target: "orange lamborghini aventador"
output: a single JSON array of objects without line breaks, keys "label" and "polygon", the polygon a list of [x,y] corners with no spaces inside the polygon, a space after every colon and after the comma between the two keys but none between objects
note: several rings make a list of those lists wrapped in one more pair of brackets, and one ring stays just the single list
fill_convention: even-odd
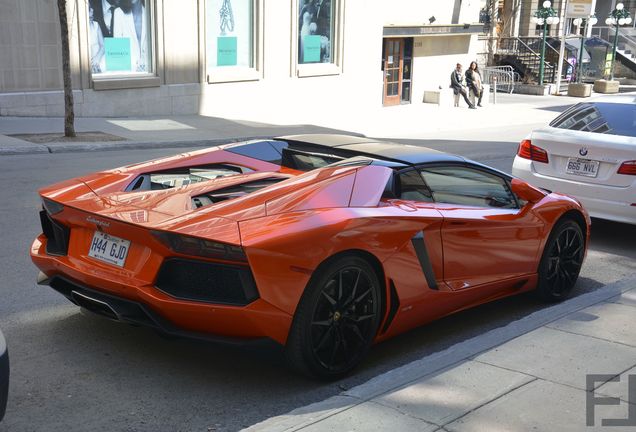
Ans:
[{"label": "orange lamborghini aventador", "polygon": [[324,378],[338,378],[356,366],[374,343],[462,309],[533,289],[546,302],[565,299],[575,284],[586,253],[590,220],[585,210],[572,198],[535,188],[504,173],[454,155],[423,148],[342,135],[297,135],[220,146],[75,178],[40,190],[43,206],[40,215],[43,233],[31,245],[32,260],[41,271],[38,279],[83,308],[118,321],[149,326],[170,334],[217,339],[270,338],[284,345],[290,365],[307,375]]}]

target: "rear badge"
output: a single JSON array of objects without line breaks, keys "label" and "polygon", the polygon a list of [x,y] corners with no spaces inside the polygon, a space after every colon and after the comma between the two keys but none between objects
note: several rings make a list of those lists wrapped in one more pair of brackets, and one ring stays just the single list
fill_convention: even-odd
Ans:
[{"label": "rear badge", "polygon": [[109,227],[110,225],[110,223],[108,222],[96,219],[91,216],[90,216],[86,218],[86,221],[89,222],[94,223],[98,228],[103,227]]},{"label": "rear badge", "polygon": [[582,156],[586,156],[588,153],[588,149],[584,147],[583,147],[579,150],[579,154]]}]

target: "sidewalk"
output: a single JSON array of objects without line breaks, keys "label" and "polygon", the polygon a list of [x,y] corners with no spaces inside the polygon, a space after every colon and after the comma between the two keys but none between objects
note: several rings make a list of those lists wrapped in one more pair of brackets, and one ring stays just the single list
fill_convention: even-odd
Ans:
[{"label": "sidewalk", "polygon": [[[636,375],[636,279],[628,279],[608,285],[598,290],[539,311],[505,327],[494,330],[384,374],[328,400],[297,409],[286,415],[274,417],[244,430],[251,432],[306,431],[451,431],[456,432],[479,431],[487,432],[502,431],[604,431],[619,432],[636,430],[636,417],[632,416],[627,425],[615,427],[602,426],[602,419],[621,419],[626,424],[628,416],[628,375]],[[620,405],[595,406],[594,426],[586,426],[586,395],[597,398],[608,397],[620,398]],[[594,392],[586,393],[586,378],[588,374],[608,374],[594,384]],[[621,381],[609,382],[613,376],[619,376]]]},{"label": "sidewalk", "polygon": [[353,133],[379,138],[424,138],[435,132],[446,131],[461,134],[460,129],[464,131],[500,126],[505,133],[505,126],[525,124],[540,125],[546,124],[569,105],[579,102],[579,98],[550,96],[542,97],[523,95],[497,94],[497,105],[491,103],[477,110],[468,110],[465,105],[457,108],[418,103],[389,107],[367,107],[363,111],[351,112],[350,107],[336,107],[328,112],[314,113],[290,107],[263,112],[259,119],[227,119],[192,115],[188,116],[132,118],[76,118],[75,126],[77,132],[102,132],[121,137],[123,141],[95,142],[61,142],[45,144],[35,144],[6,135],[21,134],[63,132],[63,118],[48,118],[0,117],[0,155],[86,151],[128,148],[182,147],[207,146],[244,139],[270,137],[287,134],[328,132]]}]

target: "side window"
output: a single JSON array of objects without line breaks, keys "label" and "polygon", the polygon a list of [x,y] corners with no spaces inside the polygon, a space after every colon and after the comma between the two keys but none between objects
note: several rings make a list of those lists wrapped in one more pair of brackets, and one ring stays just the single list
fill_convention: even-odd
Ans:
[{"label": "side window", "polygon": [[423,202],[433,202],[433,199],[429,190],[426,186],[420,174],[417,170],[413,169],[399,175],[397,185],[399,198],[406,200],[409,200]]},{"label": "side window", "polygon": [[517,204],[504,179],[496,175],[470,168],[448,166],[450,167],[433,167],[420,169],[421,174],[432,193],[432,197],[436,202],[454,204],[466,206],[502,208],[516,208]]},{"label": "side window", "polygon": [[276,147],[272,145],[270,141],[259,141],[255,142],[248,142],[223,149],[229,152],[238,154],[252,158],[280,165],[282,156]]}]

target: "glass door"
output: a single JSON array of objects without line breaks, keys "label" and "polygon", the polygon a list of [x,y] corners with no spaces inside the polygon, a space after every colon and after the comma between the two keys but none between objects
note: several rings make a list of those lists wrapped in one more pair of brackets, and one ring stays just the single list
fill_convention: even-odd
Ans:
[{"label": "glass door", "polygon": [[383,68],[384,72],[384,92],[383,105],[387,106],[400,104],[402,88],[403,60],[403,54],[404,46],[403,39],[385,39],[384,42]]}]

